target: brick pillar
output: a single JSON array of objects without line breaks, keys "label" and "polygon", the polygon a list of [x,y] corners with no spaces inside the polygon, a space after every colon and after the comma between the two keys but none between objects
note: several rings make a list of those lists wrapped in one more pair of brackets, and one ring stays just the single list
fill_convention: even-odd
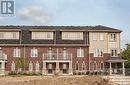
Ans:
[{"label": "brick pillar", "polygon": [[43,70],[42,74],[45,75],[47,74],[46,69],[46,62],[43,62]]},{"label": "brick pillar", "polygon": [[58,73],[60,69],[59,68],[59,62],[56,62],[56,73]]},{"label": "brick pillar", "polygon": [[69,75],[72,75],[73,74],[72,69],[72,61],[70,61],[69,64]]}]

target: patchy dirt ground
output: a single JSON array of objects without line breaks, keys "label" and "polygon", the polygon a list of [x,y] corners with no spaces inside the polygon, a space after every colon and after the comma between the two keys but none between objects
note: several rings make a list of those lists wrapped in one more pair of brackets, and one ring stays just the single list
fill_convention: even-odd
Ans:
[{"label": "patchy dirt ground", "polygon": [[3,76],[5,77],[0,77],[0,85],[113,85],[111,84],[110,84],[108,80],[102,79],[101,77],[97,76],[25,76],[15,77]]}]

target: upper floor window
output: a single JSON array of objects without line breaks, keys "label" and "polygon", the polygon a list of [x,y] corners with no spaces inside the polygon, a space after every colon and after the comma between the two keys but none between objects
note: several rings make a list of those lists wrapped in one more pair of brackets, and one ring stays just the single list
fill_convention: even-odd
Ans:
[{"label": "upper floor window", "polygon": [[31,51],[31,57],[37,57],[38,55],[38,50],[36,48],[32,48]]},{"label": "upper floor window", "polygon": [[116,34],[115,33],[111,33],[110,36],[110,41],[115,41],[116,39]]},{"label": "upper floor window", "polygon": [[0,39],[19,39],[19,32],[0,32]]},{"label": "upper floor window", "polygon": [[67,57],[67,51],[65,47],[63,50],[63,59],[66,59]]},{"label": "upper floor window", "polygon": [[0,32],[0,39],[3,39],[4,37],[4,33],[2,32]]},{"label": "upper floor window", "polygon": [[104,40],[104,34],[102,33],[100,33],[100,40]]},{"label": "upper floor window", "polygon": [[94,33],[93,32],[92,37],[94,41],[97,40],[97,35],[98,34]]},{"label": "upper floor window", "polygon": [[17,39],[17,33],[16,32],[12,32],[12,37],[13,39]]},{"label": "upper floor window", "polygon": [[48,50],[48,54],[47,54],[49,59],[52,59],[53,55],[53,53],[52,48],[49,48]]},{"label": "upper floor window", "polygon": [[83,32],[62,32],[62,40],[83,40]]},{"label": "upper floor window", "polygon": [[103,55],[103,50],[101,49],[94,49],[94,57],[102,57]]},{"label": "upper floor window", "polygon": [[18,48],[14,48],[13,51],[13,56],[16,57],[20,57],[20,49]]},{"label": "upper floor window", "polygon": [[32,39],[42,39],[49,40],[53,40],[53,32],[32,32]]},{"label": "upper floor window", "polygon": [[111,52],[112,57],[116,57],[118,54],[116,49],[112,49]]},{"label": "upper floor window", "polygon": [[84,49],[80,48],[78,49],[77,50],[77,57],[84,57]]}]

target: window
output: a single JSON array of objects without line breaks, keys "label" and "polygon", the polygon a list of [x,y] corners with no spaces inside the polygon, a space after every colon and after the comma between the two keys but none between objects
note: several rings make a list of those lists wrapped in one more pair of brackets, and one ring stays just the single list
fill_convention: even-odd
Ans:
[{"label": "window", "polygon": [[52,69],[52,64],[49,64],[48,69]]},{"label": "window", "polygon": [[52,59],[53,55],[52,54],[52,48],[49,48],[48,51],[48,58],[51,59]]},{"label": "window", "polygon": [[0,39],[4,39],[4,33],[2,32],[0,32]]},{"label": "window", "polygon": [[29,71],[32,72],[33,70],[33,64],[30,60],[29,67]]},{"label": "window", "polygon": [[39,72],[39,62],[37,60],[35,67],[36,72]]},{"label": "window", "polygon": [[102,61],[100,64],[100,69],[103,70],[104,70],[104,63]]},{"label": "window", "polygon": [[11,64],[11,71],[15,71],[15,63],[13,61]]},{"label": "window", "polygon": [[64,47],[63,54],[63,59],[66,59],[67,57],[67,52],[65,48]]},{"label": "window", "polygon": [[83,40],[83,32],[62,32],[62,39],[65,40]]},{"label": "window", "polygon": [[82,71],[82,64],[79,64],[79,71]]},{"label": "window", "polygon": [[14,48],[13,52],[13,56],[16,57],[20,57],[20,53],[21,55],[20,50],[19,48]]},{"label": "window", "polygon": [[104,40],[104,34],[102,33],[100,33],[100,40]]},{"label": "window", "polygon": [[97,63],[95,61],[93,65],[93,70],[97,70]]},{"label": "window", "polygon": [[32,48],[34,49],[31,49],[31,57],[38,57],[38,50],[36,48]]},{"label": "window", "polygon": [[94,41],[97,40],[97,36],[96,33],[92,33],[94,34],[92,36]]},{"label": "window", "polygon": [[111,33],[110,36],[110,41],[115,41],[116,39],[116,34],[115,33]]},{"label": "window", "polygon": [[78,61],[75,65],[75,70],[79,70],[79,66]]},{"label": "window", "polygon": [[65,64],[63,64],[63,69],[67,69],[67,65]]},{"label": "window", "polygon": [[84,57],[84,49],[80,48],[78,49],[77,50],[77,57]]},{"label": "window", "polygon": [[118,54],[117,55],[117,51],[118,50],[114,49],[110,51],[112,52],[111,53],[112,57],[116,57]]},{"label": "window", "polygon": [[103,55],[103,50],[101,49],[95,49],[94,52],[94,57],[102,57]]},{"label": "window", "polygon": [[12,39],[17,39],[17,33],[16,32],[12,32]]},{"label": "window", "polygon": [[85,63],[83,61],[82,66],[82,70],[84,71],[86,67],[85,68]]},{"label": "window", "polygon": [[64,33],[64,38],[68,39],[69,37],[70,36],[66,33],[65,35]]},{"label": "window", "polygon": [[49,40],[53,40],[53,32],[32,32],[32,39],[42,39]]}]

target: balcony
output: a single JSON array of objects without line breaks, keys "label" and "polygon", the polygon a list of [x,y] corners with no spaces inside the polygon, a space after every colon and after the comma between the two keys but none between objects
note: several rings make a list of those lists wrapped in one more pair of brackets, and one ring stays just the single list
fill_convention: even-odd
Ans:
[{"label": "balcony", "polygon": [[44,61],[47,60],[51,61],[56,60],[70,61],[72,60],[72,54],[70,53],[65,54],[61,53],[50,53],[52,54],[47,53],[43,53],[43,59]]}]

